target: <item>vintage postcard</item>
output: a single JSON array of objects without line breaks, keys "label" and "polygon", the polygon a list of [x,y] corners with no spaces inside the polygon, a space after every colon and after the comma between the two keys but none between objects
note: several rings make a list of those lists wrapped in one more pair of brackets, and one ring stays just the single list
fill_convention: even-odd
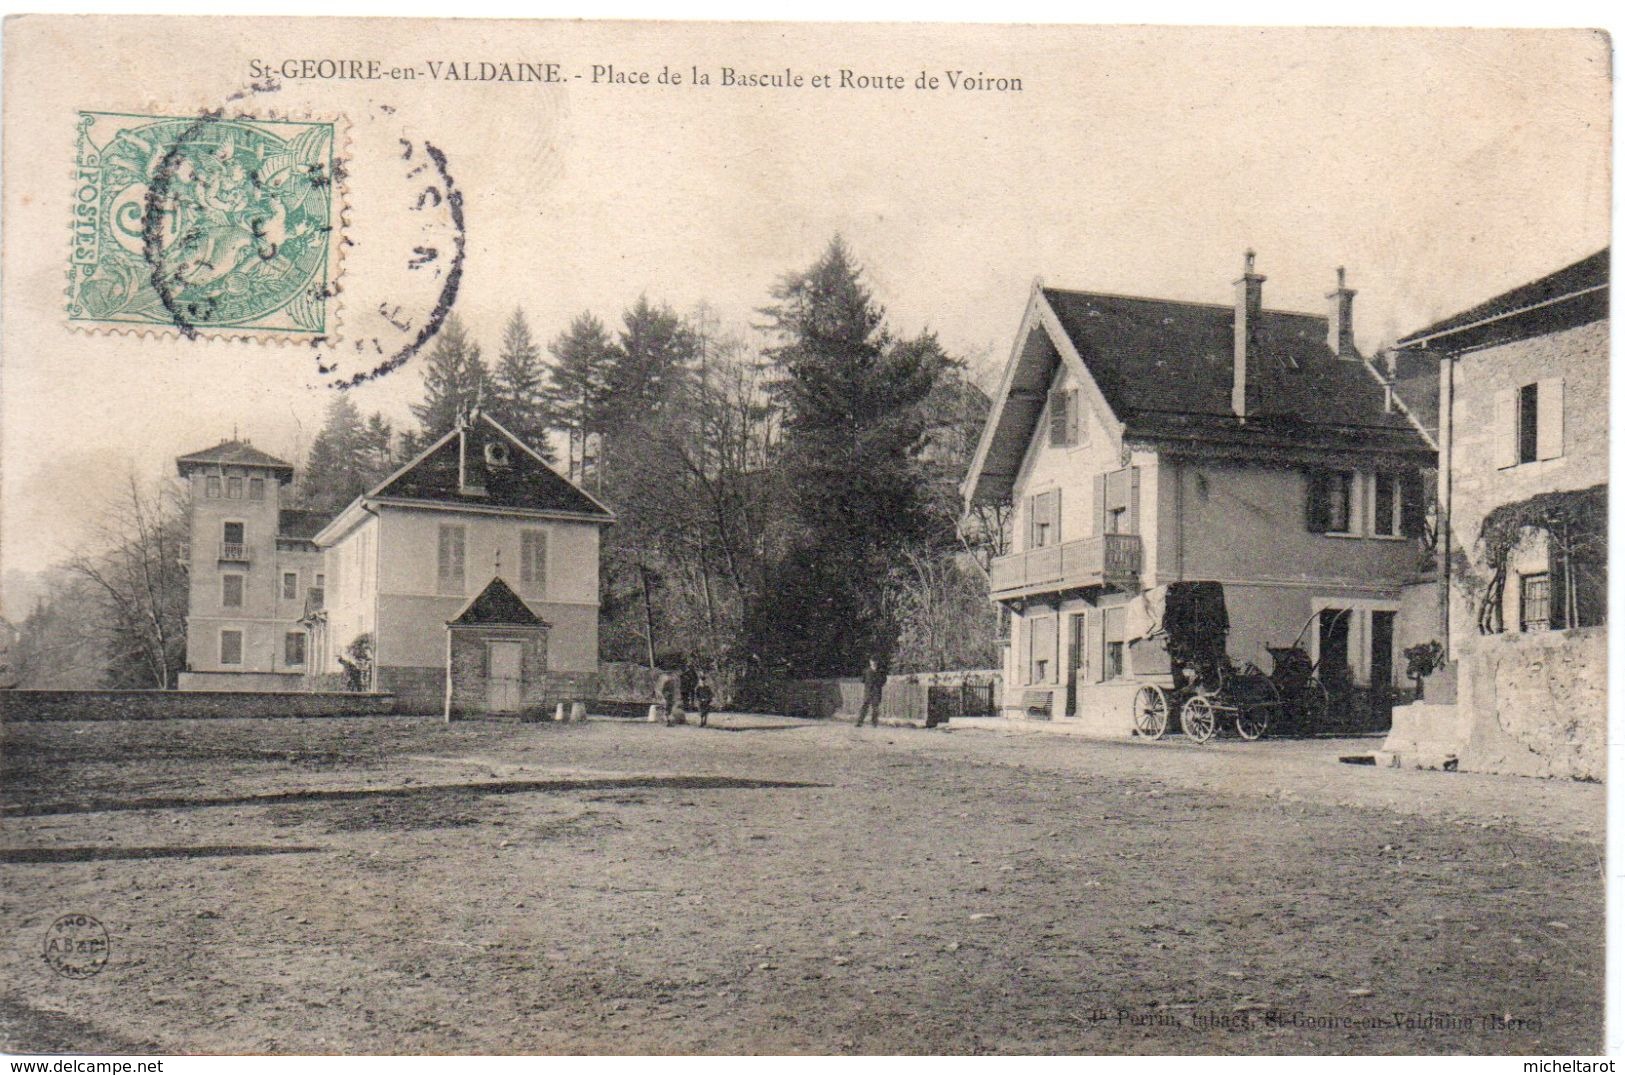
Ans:
[{"label": "vintage postcard", "polygon": [[5,22],[0,391],[0,1045],[11,1054],[1513,1054],[1585,1058],[1603,1052],[1612,42],[1601,30],[1307,29],[16,15]]}]

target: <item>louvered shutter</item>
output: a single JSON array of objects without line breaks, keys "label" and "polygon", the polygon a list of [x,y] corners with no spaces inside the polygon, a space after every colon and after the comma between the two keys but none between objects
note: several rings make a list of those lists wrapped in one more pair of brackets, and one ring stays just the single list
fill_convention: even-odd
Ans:
[{"label": "louvered shutter", "polygon": [[1106,502],[1106,478],[1104,474],[1097,474],[1093,480],[1093,512],[1095,520],[1095,533],[1100,536],[1106,532],[1107,507]]},{"label": "louvered shutter", "polygon": [[1060,390],[1053,390],[1049,396],[1050,442],[1051,447],[1065,446],[1068,426],[1067,405],[1067,393]]},{"label": "louvered shutter", "polygon": [[1425,496],[1422,475],[1416,472],[1407,472],[1401,476],[1401,532],[1405,537],[1418,538],[1422,536],[1425,526]]},{"label": "louvered shutter", "polygon": [[1325,471],[1312,470],[1305,473],[1306,487],[1306,528],[1310,533],[1325,534],[1329,526],[1329,476]]},{"label": "louvered shutter", "polygon": [[1032,660],[1032,620],[1025,616],[1020,616],[1013,621],[1013,629],[1018,630],[1020,635],[1019,658],[1021,662],[1020,677],[1024,682],[1031,682]]},{"label": "louvered shutter", "polygon": [[1134,534],[1140,534],[1140,467],[1130,467],[1130,474],[1127,510],[1127,533]]},{"label": "louvered shutter", "polygon": [[1067,429],[1066,433],[1067,443],[1070,447],[1080,444],[1080,422],[1079,393],[1077,389],[1071,389],[1066,394]]},{"label": "louvered shutter", "polygon": [[1088,639],[1089,681],[1098,683],[1104,680],[1105,663],[1104,658],[1104,621],[1100,609],[1091,609],[1089,615],[1087,627]]},{"label": "louvered shutter", "polygon": [[1056,489],[1049,494],[1049,518],[1052,543],[1058,545],[1062,542],[1061,517],[1061,489]]},{"label": "louvered shutter", "polygon": [[1564,454],[1564,381],[1560,378],[1549,378],[1538,381],[1537,398],[1537,457],[1542,460],[1559,457]]},{"label": "louvered shutter", "polygon": [[1495,467],[1502,469],[1518,465],[1518,394],[1516,389],[1505,389],[1497,392],[1494,398],[1494,426],[1493,430]]}]

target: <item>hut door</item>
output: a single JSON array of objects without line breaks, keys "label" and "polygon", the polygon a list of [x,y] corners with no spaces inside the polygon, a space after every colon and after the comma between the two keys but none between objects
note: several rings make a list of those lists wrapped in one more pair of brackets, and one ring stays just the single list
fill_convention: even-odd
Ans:
[{"label": "hut door", "polygon": [[516,712],[521,708],[522,688],[522,644],[518,642],[490,642],[489,647],[488,708],[492,712]]}]

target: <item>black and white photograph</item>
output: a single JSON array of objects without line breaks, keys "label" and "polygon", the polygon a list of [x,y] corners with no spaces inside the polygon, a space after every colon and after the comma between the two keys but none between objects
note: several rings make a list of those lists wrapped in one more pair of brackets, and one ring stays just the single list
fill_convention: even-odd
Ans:
[{"label": "black and white photograph", "polygon": [[481,19],[443,17],[12,15],[4,22],[0,372],[0,1050],[15,1057],[1474,1055],[1610,1064],[1606,1011],[1612,39],[1602,30]]}]

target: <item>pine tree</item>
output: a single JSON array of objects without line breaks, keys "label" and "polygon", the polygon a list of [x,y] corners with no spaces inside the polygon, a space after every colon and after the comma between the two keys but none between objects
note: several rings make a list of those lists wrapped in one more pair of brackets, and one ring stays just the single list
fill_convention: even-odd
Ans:
[{"label": "pine tree", "polygon": [[814,267],[783,279],[772,293],[777,304],[765,310],[781,342],[770,354],[783,375],[776,388],[785,413],[781,461],[793,537],[787,554],[772,570],[751,632],[763,643],[763,661],[796,674],[854,674],[873,656],[889,657],[897,641],[896,598],[888,582],[903,551],[947,544],[921,459],[932,425],[927,403],[938,380],[953,364],[932,334],[899,341],[886,327],[884,308],[876,303],[844,242],[837,236]]},{"label": "pine tree", "polygon": [[588,311],[573,319],[568,329],[548,346],[556,361],[549,369],[542,397],[550,429],[569,436],[574,454],[585,432],[602,431],[609,394],[610,370],[616,359],[616,348],[603,323]]},{"label": "pine tree", "polygon": [[434,440],[453,428],[458,418],[476,406],[489,379],[481,354],[481,348],[469,335],[459,319],[453,314],[443,325],[429,354],[424,374],[424,399],[410,408],[420,425],[421,440],[425,443]]},{"label": "pine tree", "polygon": [[538,347],[522,312],[516,309],[506,326],[498,365],[495,371],[487,407],[502,425],[551,462],[554,458],[547,438],[549,426],[544,389],[545,372]]},{"label": "pine tree", "polygon": [[609,370],[609,395],[606,424],[612,434],[638,428],[658,419],[661,413],[675,404],[678,392],[692,374],[700,344],[694,332],[667,305],[653,305],[642,295],[623,315],[623,326]]},{"label": "pine tree", "polygon": [[363,418],[349,393],[338,393],[330,403],[321,429],[311,443],[301,480],[301,498],[307,509],[335,512],[364,490],[364,475],[359,473],[357,462],[364,438]]}]

